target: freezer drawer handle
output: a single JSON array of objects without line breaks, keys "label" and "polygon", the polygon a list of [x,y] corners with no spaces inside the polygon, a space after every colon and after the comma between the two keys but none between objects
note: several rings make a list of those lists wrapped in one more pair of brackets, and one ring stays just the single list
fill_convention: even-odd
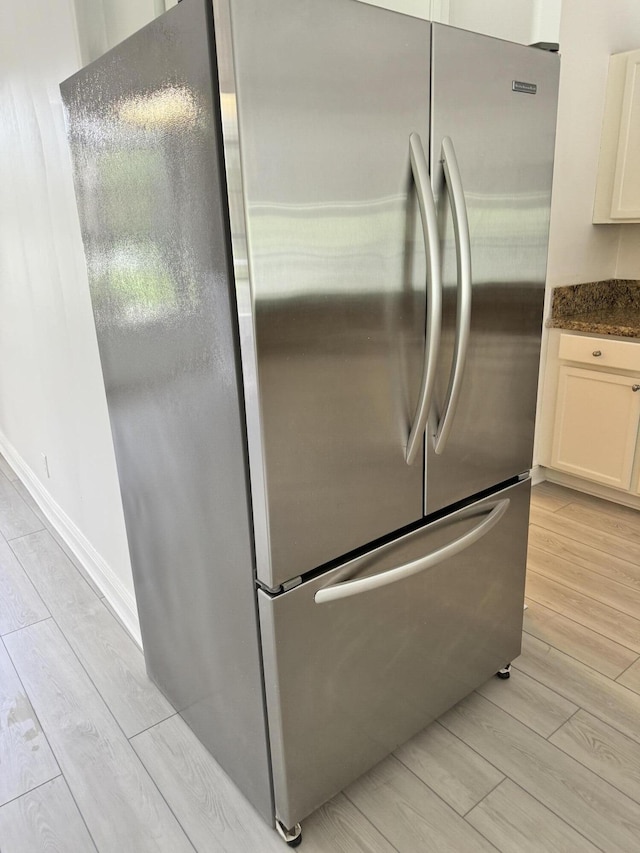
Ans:
[{"label": "freezer drawer handle", "polygon": [[447,190],[453,218],[457,266],[457,313],[455,346],[452,367],[442,415],[434,439],[434,449],[436,454],[443,454],[452,426],[460,395],[470,335],[472,288],[471,249],[469,226],[463,186],[454,146],[450,137],[445,137],[442,142],[442,159]]},{"label": "freezer drawer handle", "polygon": [[315,593],[314,602],[319,604],[341,599],[385,586],[397,582],[434,567],[445,560],[459,554],[485,536],[502,519],[510,504],[510,498],[505,498],[494,504],[486,518],[458,539],[419,559],[373,576],[339,583],[322,589]]},{"label": "freezer drawer handle", "polygon": [[414,462],[421,447],[435,387],[437,359],[440,341],[442,318],[442,297],[440,251],[436,208],[426,160],[420,136],[413,132],[409,137],[411,170],[416,187],[427,258],[426,292],[427,296],[427,322],[423,369],[418,403],[406,449],[406,461],[409,466]]}]

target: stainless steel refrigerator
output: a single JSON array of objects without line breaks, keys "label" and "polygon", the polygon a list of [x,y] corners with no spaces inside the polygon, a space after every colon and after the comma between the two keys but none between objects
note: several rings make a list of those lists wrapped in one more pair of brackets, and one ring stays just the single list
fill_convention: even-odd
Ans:
[{"label": "stainless steel refrigerator", "polygon": [[348,0],[186,0],[62,85],[91,292],[125,513],[146,660],[150,675],[264,818],[288,829],[518,655],[520,649],[532,446],[547,243],[559,63],[557,56]]}]

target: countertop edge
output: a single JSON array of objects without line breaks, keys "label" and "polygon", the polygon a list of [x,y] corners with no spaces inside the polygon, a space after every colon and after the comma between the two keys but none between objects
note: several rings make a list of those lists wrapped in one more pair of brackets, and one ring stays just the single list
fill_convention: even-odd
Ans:
[{"label": "countertop edge", "polygon": [[591,320],[566,316],[547,319],[546,327],[551,328],[558,328],[572,331],[576,331],[605,336],[617,336],[635,339],[640,339],[640,328],[636,326],[628,326],[615,324],[601,323]]}]

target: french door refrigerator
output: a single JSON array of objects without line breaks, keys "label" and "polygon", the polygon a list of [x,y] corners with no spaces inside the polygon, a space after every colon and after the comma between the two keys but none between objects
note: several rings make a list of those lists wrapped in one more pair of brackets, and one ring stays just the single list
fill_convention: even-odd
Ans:
[{"label": "french door refrigerator", "polygon": [[515,657],[520,650],[531,459],[554,140],[559,59],[553,55],[347,0],[185,0],[62,85],[89,279],[121,488],[146,660],[150,675],[264,818],[288,829]]}]

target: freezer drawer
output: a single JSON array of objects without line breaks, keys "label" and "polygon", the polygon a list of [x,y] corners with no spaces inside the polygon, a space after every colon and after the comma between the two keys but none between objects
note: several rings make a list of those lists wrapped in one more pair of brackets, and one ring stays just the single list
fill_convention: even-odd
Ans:
[{"label": "freezer drawer", "polygon": [[520,652],[524,590],[530,481],[524,481],[409,534],[380,549],[273,598],[259,591],[259,601],[277,818],[289,827],[300,820],[474,689]]}]

